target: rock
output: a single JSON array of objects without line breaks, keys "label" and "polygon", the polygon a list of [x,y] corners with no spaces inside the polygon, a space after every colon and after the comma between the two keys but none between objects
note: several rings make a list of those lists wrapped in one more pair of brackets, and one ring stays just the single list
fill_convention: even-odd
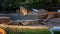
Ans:
[{"label": "rock", "polygon": [[7,18],[3,17],[5,18],[1,17],[3,18],[0,17],[0,24],[8,24],[8,22],[12,19],[5,17]]},{"label": "rock", "polygon": [[49,12],[47,17],[44,21],[45,23],[49,21],[51,19],[58,17],[58,14],[55,12]]},{"label": "rock", "polygon": [[56,12],[49,12],[48,15],[47,19],[50,18],[48,19],[52,18],[56,18],[58,15],[58,13]]},{"label": "rock", "polygon": [[39,20],[28,20],[30,21],[25,21],[21,24],[26,25],[34,25],[39,24]]},{"label": "rock", "polygon": [[42,19],[47,18],[48,14],[47,13],[45,14],[37,15],[38,20],[39,19]]},{"label": "rock", "polygon": [[24,16],[28,14],[28,10],[26,8],[22,7],[20,7],[20,13],[24,15]]},{"label": "rock", "polygon": [[43,13],[47,13],[48,11],[43,9],[39,9],[40,12]]}]

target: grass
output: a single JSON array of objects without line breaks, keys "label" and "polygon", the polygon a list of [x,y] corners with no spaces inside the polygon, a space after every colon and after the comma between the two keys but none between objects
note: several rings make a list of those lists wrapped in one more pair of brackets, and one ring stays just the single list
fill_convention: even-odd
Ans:
[{"label": "grass", "polygon": [[47,30],[43,29],[44,30],[40,29],[17,29],[19,28],[12,29],[15,31],[11,31],[13,30],[8,28],[6,30],[7,34],[49,34],[51,33]]},{"label": "grass", "polygon": [[[32,29],[24,28],[26,29],[22,28],[5,28],[5,30],[7,33],[8,34],[51,34],[49,30],[47,29]],[[55,34],[60,34],[60,32],[58,31],[54,31]]]},{"label": "grass", "polygon": [[54,31],[54,34],[60,34],[60,31]]}]

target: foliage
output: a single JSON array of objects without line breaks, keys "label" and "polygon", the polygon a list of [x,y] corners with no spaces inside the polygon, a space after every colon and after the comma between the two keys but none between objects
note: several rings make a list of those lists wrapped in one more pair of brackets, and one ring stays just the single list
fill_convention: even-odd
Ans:
[{"label": "foliage", "polygon": [[14,9],[15,7],[15,9],[19,7],[20,5],[20,0],[1,0],[1,4],[0,2],[1,7],[3,7],[3,9],[8,10]]},{"label": "foliage", "polygon": [[[0,11],[1,9],[6,10],[15,10],[21,6],[25,6],[26,3],[25,2],[24,4],[25,0],[0,0]],[[29,8],[37,8],[38,6],[38,8],[42,5],[44,4],[45,5],[44,3],[46,3],[50,1],[48,0],[44,0],[41,2],[42,1],[38,2],[36,1],[38,0],[29,0],[29,2],[33,2],[28,4]],[[51,3],[52,5],[55,0],[53,0],[53,2],[51,0]],[[57,0],[59,3],[60,0]],[[43,7],[44,7],[44,6],[43,6]]]},{"label": "foliage", "polygon": [[27,4],[31,10],[33,8],[39,9],[42,8],[48,8],[49,6],[53,6],[53,3],[49,2],[35,2]]}]

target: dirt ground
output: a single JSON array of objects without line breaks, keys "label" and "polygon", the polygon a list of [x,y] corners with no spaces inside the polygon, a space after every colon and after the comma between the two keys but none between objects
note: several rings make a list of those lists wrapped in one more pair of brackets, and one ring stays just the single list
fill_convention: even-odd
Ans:
[{"label": "dirt ground", "polygon": [[11,25],[6,25],[0,24],[0,27],[4,27],[15,28],[24,28],[35,29],[48,29],[50,27],[46,26],[23,26]]}]

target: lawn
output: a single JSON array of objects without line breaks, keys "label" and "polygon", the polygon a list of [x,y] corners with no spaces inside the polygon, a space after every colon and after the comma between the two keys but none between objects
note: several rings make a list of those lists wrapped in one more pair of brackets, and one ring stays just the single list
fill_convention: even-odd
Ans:
[{"label": "lawn", "polygon": [[47,30],[43,29],[44,30],[40,29],[21,29],[17,28],[13,29],[6,28],[6,30],[7,34],[49,34],[51,33]]},{"label": "lawn", "polygon": [[[23,29],[19,28],[13,28],[15,29],[11,28],[5,28],[5,29],[7,33],[8,34],[51,34],[49,30],[47,29],[32,29],[24,28],[26,29],[22,28]],[[55,34],[60,34],[60,32],[56,31],[55,32],[54,30]]]}]

